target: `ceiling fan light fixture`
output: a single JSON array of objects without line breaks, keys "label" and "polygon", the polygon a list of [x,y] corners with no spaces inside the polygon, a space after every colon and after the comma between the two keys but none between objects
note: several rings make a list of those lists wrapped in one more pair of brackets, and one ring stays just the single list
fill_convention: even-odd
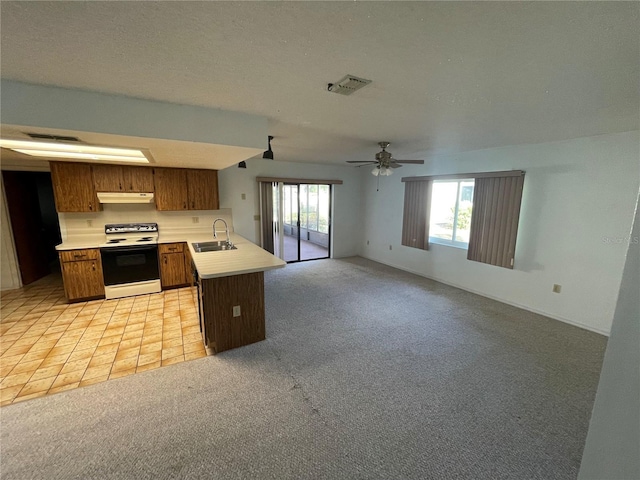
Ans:
[{"label": "ceiling fan light fixture", "polygon": [[393,174],[393,170],[391,168],[387,167],[381,167],[377,165],[376,165],[372,171],[372,175],[377,176],[389,176]]},{"label": "ceiling fan light fixture", "polygon": [[262,158],[265,159],[272,160],[274,159],[274,155],[273,151],[271,147],[271,141],[274,137],[269,135],[268,138],[268,148],[267,150],[263,152],[263,154]]}]

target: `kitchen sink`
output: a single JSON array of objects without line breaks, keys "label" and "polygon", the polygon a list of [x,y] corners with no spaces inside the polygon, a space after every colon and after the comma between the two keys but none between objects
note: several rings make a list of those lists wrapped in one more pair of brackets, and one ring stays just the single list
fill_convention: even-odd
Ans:
[{"label": "kitchen sink", "polygon": [[228,250],[232,250],[237,249],[237,247],[225,241],[209,241],[211,242],[206,242],[192,243],[194,250],[198,253],[216,251]]}]

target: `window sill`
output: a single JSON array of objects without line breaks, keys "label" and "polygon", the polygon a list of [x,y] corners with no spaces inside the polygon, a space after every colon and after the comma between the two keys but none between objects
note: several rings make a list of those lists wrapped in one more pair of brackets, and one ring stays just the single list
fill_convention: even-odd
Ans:
[{"label": "window sill", "polygon": [[451,247],[463,250],[468,250],[468,244],[459,242],[454,242],[445,240],[435,237],[429,237],[429,243],[432,244],[443,245],[441,246]]}]

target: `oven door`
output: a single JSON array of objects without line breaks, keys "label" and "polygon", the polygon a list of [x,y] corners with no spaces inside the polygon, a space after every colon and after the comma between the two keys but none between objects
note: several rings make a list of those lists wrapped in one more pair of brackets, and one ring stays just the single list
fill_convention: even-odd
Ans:
[{"label": "oven door", "polygon": [[127,284],[160,279],[159,270],[158,253],[158,249],[157,245],[147,245],[143,246],[131,246],[100,248],[104,280],[105,286]]}]

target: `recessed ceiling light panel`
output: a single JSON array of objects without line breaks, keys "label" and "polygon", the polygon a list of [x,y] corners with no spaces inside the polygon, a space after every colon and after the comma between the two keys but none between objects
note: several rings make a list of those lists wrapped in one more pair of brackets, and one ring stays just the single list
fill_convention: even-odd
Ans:
[{"label": "recessed ceiling light panel", "polygon": [[39,157],[62,158],[81,160],[85,160],[142,163],[149,163],[149,160],[142,151],[133,149],[106,147],[82,144],[67,144],[63,143],[0,139],[0,147],[10,149],[27,155]]},{"label": "recessed ceiling light panel", "polygon": [[343,95],[350,95],[356,91],[371,83],[373,81],[354,76],[348,74],[340,80],[338,82],[328,85],[328,89],[330,92],[337,93]]}]

